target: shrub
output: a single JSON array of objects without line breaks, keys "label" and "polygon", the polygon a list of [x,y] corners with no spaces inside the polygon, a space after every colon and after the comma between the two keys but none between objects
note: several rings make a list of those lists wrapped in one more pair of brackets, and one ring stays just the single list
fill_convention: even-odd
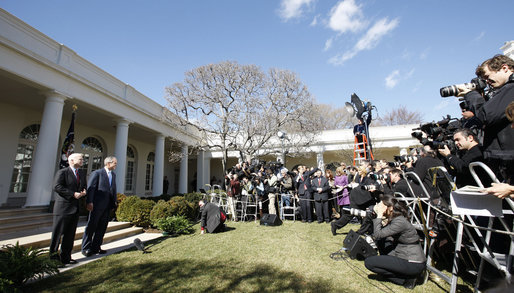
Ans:
[{"label": "shrub", "polygon": [[198,201],[204,198],[205,194],[203,194],[198,192],[194,192],[192,193],[188,193],[184,195],[184,197],[188,202],[193,203],[198,203]]},{"label": "shrub", "polygon": [[167,218],[165,217],[173,216],[171,204],[168,202],[163,200],[159,200],[154,206],[150,214],[150,220],[152,224],[152,225],[157,226],[157,221],[160,219]]},{"label": "shrub", "polygon": [[192,220],[196,218],[199,208],[197,203],[192,203],[187,201],[184,196],[178,196],[171,198],[169,202],[171,204],[172,208],[172,213],[173,215],[184,216],[189,219]]},{"label": "shrub", "polygon": [[54,260],[50,259],[45,249],[38,249],[30,247],[27,248],[19,245],[19,241],[14,245],[4,245],[0,251],[0,270],[1,274],[0,282],[3,292],[16,291],[16,288],[20,288],[28,279],[35,278],[42,279],[45,274],[53,275],[58,273],[58,263]]},{"label": "shrub", "polygon": [[127,198],[127,195],[120,193],[117,194],[117,199],[118,205],[125,199]]},{"label": "shrub", "polygon": [[166,232],[170,234],[189,234],[195,231],[192,226],[186,217],[182,216],[172,216],[170,217],[162,218],[157,221],[157,226],[161,231]]},{"label": "shrub", "polygon": [[153,201],[140,199],[139,197],[135,196],[129,196],[121,202],[116,212],[117,219],[121,221],[126,221],[130,222],[135,225],[141,227],[147,227],[151,225],[150,218],[150,214],[153,207],[155,203]]}]

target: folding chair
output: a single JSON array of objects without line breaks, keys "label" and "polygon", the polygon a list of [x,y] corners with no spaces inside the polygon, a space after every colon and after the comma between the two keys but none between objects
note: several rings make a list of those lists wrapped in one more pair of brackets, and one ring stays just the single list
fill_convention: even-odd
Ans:
[{"label": "folding chair", "polygon": [[[293,223],[296,219],[296,202],[293,195],[291,194],[283,194],[285,193],[281,194],[280,203],[280,216],[281,220],[285,220],[286,217],[292,217]],[[282,198],[286,195],[291,197],[290,203],[291,201],[291,206],[285,206],[285,202]]]}]

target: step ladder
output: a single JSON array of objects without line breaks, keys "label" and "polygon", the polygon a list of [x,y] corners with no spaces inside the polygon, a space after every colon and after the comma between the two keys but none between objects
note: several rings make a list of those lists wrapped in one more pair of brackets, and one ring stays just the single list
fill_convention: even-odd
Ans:
[{"label": "step ladder", "polygon": [[356,134],[354,144],[353,161],[353,166],[359,165],[362,161],[373,160],[373,155],[370,147],[368,141],[367,136],[361,133],[360,137],[362,137],[362,141],[360,143]]}]

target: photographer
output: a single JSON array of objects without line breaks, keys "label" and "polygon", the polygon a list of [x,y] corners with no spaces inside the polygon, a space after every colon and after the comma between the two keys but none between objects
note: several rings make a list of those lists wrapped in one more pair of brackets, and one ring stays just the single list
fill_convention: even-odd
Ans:
[{"label": "photographer", "polygon": [[373,238],[376,240],[392,237],[394,241],[393,246],[395,248],[386,255],[371,256],[365,259],[365,265],[369,270],[386,278],[395,284],[402,285],[406,288],[413,289],[416,284],[416,278],[420,276],[425,269],[426,263],[426,259],[422,248],[419,241],[419,237],[415,228],[409,221],[407,217],[408,212],[405,206],[394,198],[390,196],[384,196],[383,200],[374,207],[376,217],[373,221]]},{"label": "photographer", "polygon": [[[451,153],[447,145],[445,145],[443,149],[438,150],[441,155],[445,157],[453,172],[456,177],[456,184],[458,188],[468,185],[477,185],[471,174],[469,168],[469,164],[472,162],[482,161],[483,157],[480,146],[474,133],[469,129],[458,129],[454,134],[453,138],[458,149],[465,152],[461,158]],[[482,177],[483,180],[488,177]]]},{"label": "photographer", "polygon": [[512,154],[514,151],[514,131],[505,115],[505,110],[509,104],[514,100],[514,60],[504,55],[497,55],[485,61],[476,69],[476,75],[485,80],[493,92],[490,99],[484,103],[482,96],[476,91],[471,91],[467,88],[462,86],[458,87],[458,96],[462,96],[476,116],[484,124],[484,138],[483,143],[484,155],[493,171],[502,177],[507,180],[511,177],[514,169],[512,161]]},{"label": "photographer", "polygon": [[280,172],[280,175],[278,179],[280,186],[281,201],[284,206],[289,207],[291,206],[291,195],[293,187],[292,177],[288,174],[288,170],[286,168],[282,168]]},{"label": "photographer", "polygon": [[414,196],[410,191],[407,181],[407,180],[402,177],[402,171],[398,169],[392,169],[390,173],[390,179],[392,184],[392,188],[394,192],[398,192],[407,197],[414,197]]},{"label": "photographer", "polygon": [[433,179],[429,171],[430,168],[443,166],[442,161],[436,157],[436,153],[429,145],[425,145],[424,147],[419,149],[420,154],[420,158],[416,162],[414,167],[414,171],[418,176],[429,193],[431,199],[436,201],[440,197],[437,193],[432,183]]},{"label": "photographer", "polygon": [[[354,186],[350,192],[350,206],[351,208],[365,211],[375,204],[376,202],[374,195],[377,193],[376,186],[376,181],[367,175],[367,170],[364,164],[358,168],[358,180],[361,182],[356,181],[349,185]],[[346,212],[341,214],[340,218],[331,223],[331,233],[335,236],[337,230],[342,228],[348,224],[354,216]],[[363,220],[362,224],[357,233],[362,235],[368,233],[372,227],[371,219],[367,220]]]},{"label": "photographer", "polygon": [[461,109],[462,114],[462,117],[460,121],[462,125],[462,128],[466,128],[471,129],[474,133],[478,135],[482,128],[482,123],[475,115],[470,109],[466,102],[461,102],[459,105]]}]

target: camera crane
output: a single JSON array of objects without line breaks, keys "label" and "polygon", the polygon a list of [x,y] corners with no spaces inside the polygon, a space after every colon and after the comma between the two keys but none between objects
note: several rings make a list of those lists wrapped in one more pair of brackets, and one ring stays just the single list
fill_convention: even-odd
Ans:
[{"label": "camera crane", "polygon": [[354,116],[359,120],[360,124],[354,126],[354,131],[355,137],[354,144],[353,163],[354,167],[357,163],[364,161],[369,161],[373,160],[372,146],[369,138],[369,134],[368,127],[372,120],[372,116],[371,111],[377,108],[370,103],[372,102],[363,102],[354,92],[351,96],[351,103],[347,102],[345,103],[345,107],[352,117]]}]

